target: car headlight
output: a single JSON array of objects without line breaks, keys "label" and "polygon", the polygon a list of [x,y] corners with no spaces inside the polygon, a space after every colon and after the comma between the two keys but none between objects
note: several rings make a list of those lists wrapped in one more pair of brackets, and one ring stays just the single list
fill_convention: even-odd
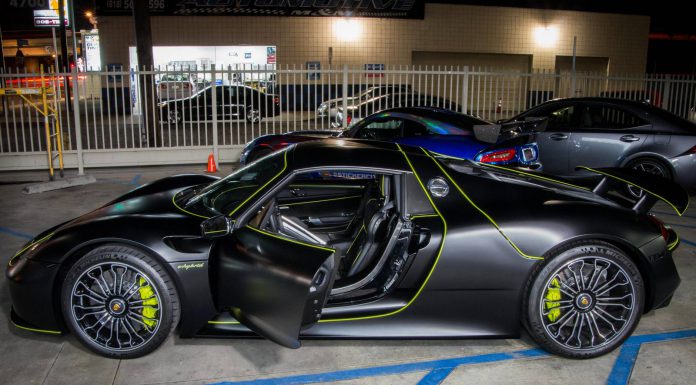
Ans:
[{"label": "car headlight", "polygon": [[9,268],[15,266],[24,260],[30,257],[33,253],[42,243],[46,241],[52,237],[54,233],[51,233],[39,239],[31,241],[15,254],[10,260],[8,264]]}]

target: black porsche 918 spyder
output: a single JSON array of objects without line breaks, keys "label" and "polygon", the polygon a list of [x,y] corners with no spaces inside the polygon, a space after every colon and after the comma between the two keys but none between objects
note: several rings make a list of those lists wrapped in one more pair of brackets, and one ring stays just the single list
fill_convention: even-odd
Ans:
[{"label": "black porsche 918 spyder", "polygon": [[[589,358],[610,352],[632,333],[643,313],[667,305],[680,282],[671,254],[680,242],[674,231],[646,212],[660,199],[682,214],[689,202],[686,193],[674,183],[627,169],[596,169],[602,180],[592,189],[549,176],[436,155],[423,149],[382,142],[327,140],[296,144],[252,163],[221,179],[205,175],[183,175],[162,179],[132,191],[98,209],[39,234],[10,260],[7,273],[13,305],[12,322],[20,328],[49,333],[71,332],[90,349],[107,357],[130,358],[145,355],[159,346],[177,326],[181,336],[262,336],[292,349],[300,346],[299,338],[447,338],[519,336],[522,323],[537,342],[547,350],[566,357]],[[627,183],[647,191],[637,202],[612,193],[625,189]]]}]

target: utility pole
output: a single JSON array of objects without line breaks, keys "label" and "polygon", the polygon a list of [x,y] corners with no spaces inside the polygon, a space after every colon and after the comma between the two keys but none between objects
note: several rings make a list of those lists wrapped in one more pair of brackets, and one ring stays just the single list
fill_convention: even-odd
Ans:
[{"label": "utility pole", "polygon": [[[69,61],[67,41],[65,22],[66,18],[65,11],[65,0],[58,0],[59,22],[61,49],[61,64],[63,67],[62,71],[69,72]],[[66,112],[70,112],[70,103],[69,76],[64,76],[64,83],[63,87],[65,91],[66,101],[65,105],[66,107]],[[58,72],[61,72],[61,69],[57,69]]]},{"label": "utility pole", "polygon": [[[139,89],[139,100],[143,113],[149,108],[148,112],[141,115],[146,117],[145,125],[148,133],[148,146],[153,147],[162,142],[157,137],[159,131],[157,127],[159,120],[159,113],[153,93],[154,91],[154,67],[153,52],[151,28],[148,3],[147,1],[133,1],[133,15],[136,37],[136,45],[138,64],[138,68],[135,69],[136,76],[142,73],[139,78],[142,83]],[[131,83],[131,88],[135,85]]]}]

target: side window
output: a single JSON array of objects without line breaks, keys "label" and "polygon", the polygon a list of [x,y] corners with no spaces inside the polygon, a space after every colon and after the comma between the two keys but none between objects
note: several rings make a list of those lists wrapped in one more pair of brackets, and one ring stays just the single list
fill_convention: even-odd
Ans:
[{"label": "side window", "polygon": [[399,137],[402,135],[402,130],[404,123],[403,119],[389,118],[384,119],[377,119],[367,124],[358,130],[355,137],[359,139],[371,139],[384,141]]},{"label": "side window", "polygon": [[576,109],[575,105],[568,105],[563,107],[553,110],[548,113],[547,130],[552,130],[567,129],[573,126]]},{"label": "side window", "polygon": [[435,212],[426,195],[416,178],[413,174],[406,174],[406,189],[407,211],[410,216],[416,215],[431,214],[435,213]]},{"label": "side window", "polygon": [[403,136],[406,137],[422,136],[431,135],[436,135],[437,132],[430,130],[423,125],[417,122],[409,120],[403,120]]},{"label": "side window", "polygon": [[597,105],[588,105],[583,107],[580,116],[580,127],[588,129],[622,129],[640,126],[646,124],[644,120],[629,112],[613,106]]}]

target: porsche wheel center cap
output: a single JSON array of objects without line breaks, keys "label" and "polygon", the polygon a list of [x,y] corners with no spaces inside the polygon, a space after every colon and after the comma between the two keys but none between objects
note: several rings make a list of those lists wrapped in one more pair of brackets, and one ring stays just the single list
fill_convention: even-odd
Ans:
[{"label": "porsche wheel center cap", "polygon": [[592,296],[586,293],[582,293],[576,297],[575,304],[578,309],[582,310],[586,310],[590,309],[593,305],[593,300]]},{"label": "porsche wheel center cap", "polygon": [[111,314],[116,315],[123,315],[126,310],[126,306],[125,302],[121,299],[112,299],[109,303],[108,307]]}]

